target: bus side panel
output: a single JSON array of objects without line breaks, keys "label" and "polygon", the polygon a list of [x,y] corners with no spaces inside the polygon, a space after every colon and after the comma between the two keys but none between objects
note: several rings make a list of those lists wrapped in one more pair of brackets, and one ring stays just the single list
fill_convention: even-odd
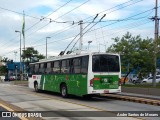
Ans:
[{"label": "bus side panel", "polygon": [[68,93],[71,94],[75,95],[80,96],[87,94],[87,74],[75,74],[67,76],[69,77],[67,81]]},{"label": "bus side panel", "polygon": [[59,88],[60,84],[60,83],[64,82],[64,75],[56,75],[49,74],[45,75],[42,75],[41,80],[41,84],[40,82],[41,86],[41,89],[54,92],[60,92],[60,86]]},{"label": "bus side panel", "polygon": [[68,93],[69,94],[78,95],[76,96],[81,96],[87,94],[87,74],[72,74],[70,75],[42,75],[40,84],[41,88],[39,89],[55,92],[59,92],[60,94],[60,87],[61,83],[65,83],[67,85]]}]

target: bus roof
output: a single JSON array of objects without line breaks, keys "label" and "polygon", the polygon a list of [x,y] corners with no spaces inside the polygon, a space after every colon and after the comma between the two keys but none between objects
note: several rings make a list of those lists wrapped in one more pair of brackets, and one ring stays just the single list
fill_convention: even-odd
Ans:
[{"label": "bus roof", "polygon": [[57,56],[46,59],[42,59],[38,62],[30,63],[31,64],[41,63],[53,61],[66,59],[71,58],[75,57],[73,58],[78,57],[89,55],[96,55],[101,54],[114,55],[118,55],[119,57],[119,54],[113,53],[97,52],[87,52],[89,53],[85,53],[77,54],[78,53],[69,54],[61,56]]}]

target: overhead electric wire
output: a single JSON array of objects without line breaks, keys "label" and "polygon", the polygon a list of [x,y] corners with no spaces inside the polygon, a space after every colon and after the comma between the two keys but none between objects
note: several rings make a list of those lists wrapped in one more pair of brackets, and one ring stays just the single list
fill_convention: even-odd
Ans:
[{"label": "overhead electric wire", "polygon": [[26,37],[30,36],[30,35],[35,33],[48,25],[53,21],[53,22],[58,19],[62,17],[76,9],[80,7],[90,1],[91,0],[88,0],[86,1],[73,9],[58,17],[54,20],[50,21],[50,23],[40,28],[29,35]]},{"label": "overhead electric wire", "polygon": [[[121,4],[117,6],[122,6],[122,7],[119,8],[110,12],[108,12],[110,13],[120,9],[121,9],[137,3],[144,0],[139,0],[140,1],[134,2],[134,3],[125,6],[122,6],[123,4]],[[130,1],[133,1],[133,0],[130,0],[130,1],[124,3],[125,4],[125,3],[129,3]],[[75,39],[73,39],[74,40],[76,39],[77,35],[75,36]],[[110,9],[116,8],[114,7]],[[78,39],[76,43],[78,42]],[[69,45],[72,43],[69,43]],[[68,48],[69,46],[66,47]],[[104,12],[104,11],[103,11]],[[102,13],[102,12],[101,13]],[[108,14],[108,13],[107,13]],[[97,24],[97,23],[96,24]],[[95,25],[94,25],[95,26]],[[65,51],[64,51],[65,52]]]},{"label": "overhead electric wire", "polygon": [[[145,23],[143,23],[142,24],[138,22],[138,25],[137,24],[133,26],[128,27],[128,29],[135,28],[146,24],[152,22],[151,20],[150,22],[145,22]],[[67,39],[73,38],[72,37],[66,38],[65,39],[57,40],[56,41],[48,42],[48,43],[57,43],[57,42],[63,41]],[[13,53],[15,51],[20,49],[15,49],[15,50],[5,53],[5,55],[2,55],[2,56],[5,56],[6,54]],[[37,47],[37,46],[42,46],[46,44],[39,44],[39,45],[35,45],[31,47]],[[106,36],[109,36],[113,34],[107,35]],[[120,32],[125,30],[120,30]],[[118,32],[114,32],[114,34]],[[100,39],[100,38],[96,38],[96,39]],[[128,24],[131,25],[131,24]],[[125,25],[128,26],[128,25]],[[143,21],[142,21],[143,22]],[[118,31],[119,32],[119,31]]]},{"label": "overhead electric wire", "polygon": [[[91,28],[88,29],[83,35],[86,34],[87,32],[91,32],[95,30],[111,25],[115,24],[115,23],[120,22],[118,19],[116,22],[112,23],[99,28],[89,31],[90,29],[93,28],[93,26],[95,26],[97,23],[94,24]],[[128,20],[128,19],[142,14],[152,10],[155,8],[150,9],[132,16],[131,16],[125,19],[123,19],[123,21]],[[71,52],[79,40],[79,38],[73,46],[71,50]],[[144,17],[142,17],[143,19]],[[122,20],[121,20],[122,21]],[[99,22],[99,21],[98,21]]]},{"label": "overhead electric wire", "polygon": [[[130,0],[128,1],[123,3],[115,6],[113,7],[98,13],[99,14],[103,13],[107,11],[109,12],[107,13],[104,14],[108,14],[121,9],[135,4],[144,0],[140,0],[136,1],[138,2],[130,3],[131,2],[135,0]],[[114,10],[111,9],[115,9],[113,8],[117,8],[118,9]],[[89,17],[84,20],[91,18],[92,17]],[[125,4],[126,4],[129,3],[131,4],[129,4],[125,6]],[[94,16],[93,14],[92,18]],[[111,11],[108,10],[113,10]],[[120,7],[118,8],[116,7]]]},{"label": "overhead electric wire", "polygon": [[70,0],[64,4],[51,13],[44,17],[38,20],[41,20],[37,22],[26,30],[25,31],[25,32],[33,27],[39,23],[44,19],[51,15],[60,9],[65,6],[72,1],[74,0]]},{"label": "overhead electric wire", "polygon": [[[37,19],[39,19],[39,21],[34,24],[26,30],[25,31],[25,32],[29,30],[33,27],[40,23],[42,21],[41,18],[39,18],[27,15],[26,13],[25,16],[27,16]],[[70,2],[74,0],[70,0],[58,8],[50,14],[45,17],[48,17],[49,16],[60,9],[66,5]],[[11,10],[4,8],[0,7],[0,9],[2,9],[12,12],[23,15],[23,13],[21,13]],[[14,37],[13,39],[9,40],[11,41],[15,39]]]},{"label": "overhead electric wire", "polygon": [[[87,30],[81,35],[84,36],[84,34],[85,34],[96,25],[107,15],[105,13],[100,20],[94,24]],[[75,43],[71,49],[71,52],[75,46],[80,39],[80,37]],[[97,16],[98,16],[98,15],[97,14]],[[94,18],[94,20],[95,20],[95,19]],[[93,20],[93,22],[94,22],[94,21]]]},{"label": "overhead electric wire", "polygon": [[131,1],[133,0],[129,0]]},{"label": "overhead electric wire", "polygon": [[[101,12],[100,13],[104,12],[108,10],[110,10],[117,7],[122,6],[125,4],[130,2],[134,0],[130,0],[130,1],[125,2],[121,4],[111,8]],[[32,27],[36,25],[35,23]],[[39,20],[38,24],[40,22]],[[42,26],[41,28],[43,28]],[[136,1],[136,3],[137,3],[137,2]],[[126,7],[126,6],[125,5],[125,7]],[[123,6],[123,8],[124,8],[124,7]],[[119,7],[119,9],[120,9],[120,8]]]},{"label": "overhead electric wire", "polygon": [[[115,8],[118,7],[128,3],[134,0],[131,0],[118,5],[113,7],[112,8],[108,9],[107,10],[103,11],[98,14],[103,13],[104,12]],[[135,4],[135,3],[129,4],[132,5]],[[122,9],[122,8],[117,9],[117,10]],[[139,2],[144,0],[137,1]],[[87,22],[83,22],[83,23],[87,23]],[[125,6],[126,7],[130,5]],[[114,11],[116,11],[115,9]],[[124,6],[123,6],[124,9]],[[137,2],[136,3],[137,3]],[[113,12],[113,11],[112,11]],[[90,18],[90,17],[89,18]],[[87,18],[86,18],[87,19]],[[89,22],[88,23],[89,23]]]},{"label": "overhead electric wire", "polygon": [[[104,26],[94,29],[90,31],[87,32],[91,32],[95,30],[101,29],[101,28],[109,26],[117,23],[123,21],[125,21],[133,17],[140,15],[149,11],[154,10],[154,8],[147,10],[143,12],[137,14],[126,18],[120,21],[118,19],[116,22],[108,24]],[[142,16],[142,18],[143,18],[143,17]]]},{"label": "overhead electric wire", "polygon": [[[65,53],[68,48],[72,43],[80,34],[80,33],[76,35],[73,39],[68,45],[64,51],[63,50],[63,55]],[[98,17],[98,13],[94,18],[92,22],[94,22],[94,20]],[[84,28],[83,29],[82,31],[86,29],[91,23],[90,23]],[[78,24],[83,24],[83,22],[82,20],[81,23]]]},{"label": "overhead electric wire", "polygon": [[[18,14],[23,15],[23,13],[17,12],[13,10],[11,10],[6,8],[0,7],[0,9],[1,9],[12,12]],[[26,14],[24,15],[35,19],[40,19],[40,18],[33,16],[31,16]]]}]

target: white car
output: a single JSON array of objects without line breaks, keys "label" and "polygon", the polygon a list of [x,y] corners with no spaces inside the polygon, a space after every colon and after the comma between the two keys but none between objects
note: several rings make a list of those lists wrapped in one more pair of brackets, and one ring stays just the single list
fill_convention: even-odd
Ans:
[{"label": "white car", "polygon": [[[149,77],[142,80],[142,83],[152,83],[153,79],[153,75],[152,77]],[[160,83],[160,76],[156,76],[156,83]]]}]

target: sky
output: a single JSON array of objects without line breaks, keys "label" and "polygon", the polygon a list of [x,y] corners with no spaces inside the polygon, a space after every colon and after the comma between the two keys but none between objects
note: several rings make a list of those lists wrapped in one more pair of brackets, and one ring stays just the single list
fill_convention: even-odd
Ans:
[{"label": "sky", "polygon": [[[80,28],[81,26],[82,30],[82,50],[98,51],[103,52],[110,46],[115,42],[112,38],[118,37],[122,37],[125,33],[130,32],[134,36],[139,35],[146,40],[147,37],[154,38],[154,21],[150,20],[155,14],[155,0],[1,0],[0,3],[0,56],[7,57],[12,60],[18,62],[20,58],[20,32],[22,32],[23,16],[23,10],[25,15],[25,39],[22,34],[21,35],[21,48],[23,51],[24,47],[34,47],[34,49],[45,56],[46,52],[46,40],[47,42],[47,56],[57,56],[62,51],[66,49],[69,44],[69,46],[66,51],[79,49]],[[83,24],[80,26],[79,21],[83,20]],[[92,41],[89,45],[88,41]],[[15,33],[15,30],[20,31]],[[74,41],[71,43],[72,39]],[[74,37],[77,36],[77,38]]]}]

